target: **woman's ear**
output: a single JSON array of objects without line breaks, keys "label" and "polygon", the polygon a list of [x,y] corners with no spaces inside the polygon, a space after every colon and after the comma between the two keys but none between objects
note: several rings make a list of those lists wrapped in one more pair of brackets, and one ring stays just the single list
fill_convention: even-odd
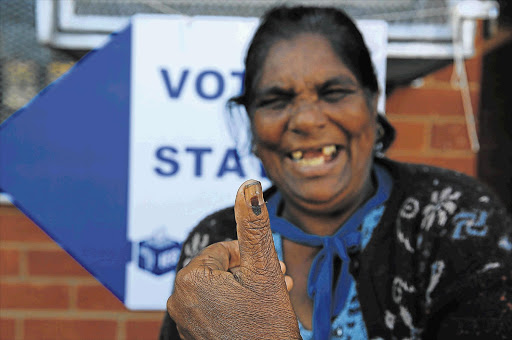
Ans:
[{"label": "woman's ear", "polygon": [[390,124],[384,113],[377,115],[377,141],[382,142],[382,152],[385,152],[391,145],[395,139],[396,133],[394,127]]}]

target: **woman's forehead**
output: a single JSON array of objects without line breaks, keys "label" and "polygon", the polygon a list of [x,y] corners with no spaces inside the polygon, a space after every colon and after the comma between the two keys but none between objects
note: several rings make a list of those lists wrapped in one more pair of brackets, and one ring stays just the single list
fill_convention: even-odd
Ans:
[{"label": "woman's forehead", "polygon": [[293,83],[300,81],[307,83],[314,83],[335,77],[344,78],[357,84],[356,78],[336,53],[327,38],[320,34],[310,33],[302,33],[288,40],[284,39],[276,41],[270,48],[263,64],[263,68],[258,88],[265,87],[271,85]]}]

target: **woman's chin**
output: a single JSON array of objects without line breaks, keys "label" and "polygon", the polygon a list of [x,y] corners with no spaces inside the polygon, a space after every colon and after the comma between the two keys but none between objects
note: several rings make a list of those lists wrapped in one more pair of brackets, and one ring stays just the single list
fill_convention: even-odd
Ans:
[{"label": "woman's chin", "polygon": [[318,213],[330,213],[340,208],[340,207],[346,199],[348,194],[346,186],[339,183],[336,185],[327,183],[323,185],[320,183],[307,183],[293,188],[291,193],[291,199],[294,201],[296,205],[305,210]]}]

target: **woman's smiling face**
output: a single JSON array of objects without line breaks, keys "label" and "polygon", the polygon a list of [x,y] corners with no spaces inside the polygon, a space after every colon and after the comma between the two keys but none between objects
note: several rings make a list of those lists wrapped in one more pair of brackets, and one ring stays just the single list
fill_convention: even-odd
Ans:
[{"label": "woman's smiling face", "polygon": [[371,183],[370,171],[372,164],[372,151],[376,136],[376,98],[368,99],[358,80],[334,52],[328,40],[319,34],[302,33],[289,40],[280,40],[271,47],[265,60],[261,77],[255,89],[255,96],[249,108],[256,151],[273,183],[278,187],[286,201],[306,210],[319,213],[332,213],[339,209],[343,209],[358,201]]}]

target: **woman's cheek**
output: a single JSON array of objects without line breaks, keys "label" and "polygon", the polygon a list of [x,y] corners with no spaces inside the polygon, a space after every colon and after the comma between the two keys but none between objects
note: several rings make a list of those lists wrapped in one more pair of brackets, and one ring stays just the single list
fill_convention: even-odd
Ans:
[{"label": "woman's cheek", "polygon": [[253,133],[255,137],[256,141],[261,142],[267,144],[278,144],[282,136],[284,129],[284,124],[282,118],[267,114],[259,113],[261,114],[255,113],[252,124],[253,128]]},{"label": "woman's cheek", "polygon": [[354,143],[359,151],[360,157],[369,157],[372,152],[376,137],[375,128],[372,124],[367,124],[369,125],[362,130],[364,131],[360,131],[359,135],[353,137],[355,139]]},{"label": "woman's cheek", "polygon": [[358,103],[354,103],[354,101],[347,101],[333,105],[325,110],[342,129],[355,136],[363,134],[375,118],[372,116],[363,100],[358,98]]},{"label": "woman's cheek", "polygon": [[357,131],[351,132],[351,137],[350,146],[352,157],[354,161],[353,164],[359,171],[366,168],[367,164],[372,157],[373,150],[376,137],[376,124],[372,123],[372,121],[367,121],[366,125],[361,127]]}]

